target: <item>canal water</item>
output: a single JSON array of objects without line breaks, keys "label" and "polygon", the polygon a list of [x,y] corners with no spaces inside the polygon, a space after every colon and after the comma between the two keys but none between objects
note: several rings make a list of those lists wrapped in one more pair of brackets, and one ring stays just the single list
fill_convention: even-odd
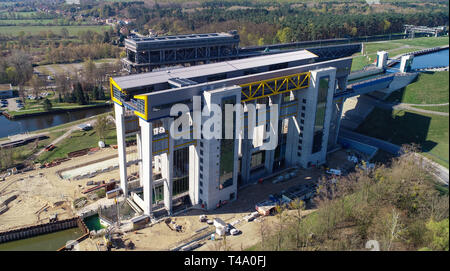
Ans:
[{"label": "canal water", "polygon": [[97,115],[103,113],[111,111],[111,107],[101,107],[97,108],[93,108],[76,111],[62,113],[58,113],[38,116],[28,117],[20,119],[12,120],[7,119],[4,115],[0,115],[0,138],[18,134],[28,132],[30,132],[55,126],[85,118]]},{"label": "canal water", "polygon": [[3,243],[0,244],[0,251],[55,251],[63,246],[65,246],[67,241],[71,240],[75,240],[83,235],[83,232],[80,228],[76,227],[75,228],[54,232],[20,240]]},{"label": "canal water", "polygon": [[99,215],[97,214],[95,215],[93,215],[84,219],[84,221],[87,227],[90,231],[93,230],[97,231],[102,229],[105,228],[100,222]]},{"label": "canal water", "polygon": [[[417,69],[430,68],[448,66],[449,64],[449,49],[444,49],[446,50],[442,50],[435,52],[431,53],[417,56],[414,57],[413,62],[411,66],[412,69]],[[399,69],[400,67],[400,63],[395,64],[393,68]]]}]

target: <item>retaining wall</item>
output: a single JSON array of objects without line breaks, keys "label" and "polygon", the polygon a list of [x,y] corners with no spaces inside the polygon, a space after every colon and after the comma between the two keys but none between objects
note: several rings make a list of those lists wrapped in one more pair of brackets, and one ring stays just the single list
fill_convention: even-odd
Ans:
[{"label": "retaining wall", "polygon": [[86,233],[86,231],[89,232],[86,226],[82,220],[78,216],[73,218],[48,223],[21,228],[3,232],[0,232],[0,243],[3,243],[32,237],[37,236],[43,234],[52,233],[58,231],[72,228],[79,227]]}]

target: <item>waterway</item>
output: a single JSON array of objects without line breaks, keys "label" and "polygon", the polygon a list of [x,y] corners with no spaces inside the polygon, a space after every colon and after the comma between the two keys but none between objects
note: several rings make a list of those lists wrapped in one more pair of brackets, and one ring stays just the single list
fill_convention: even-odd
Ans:
[{"label": "waterway", "polygon": [[[412,69],[435,68],[438,67],[449,66],[449,49],[444,49],[446,50],[442,50],[435,52],[431,53],[417,56],[414,57],[413,62],[411,66]],[[400,67],[400,63],[395,64],[393,68],[399,69]]]},{"label": "waterway", "polygon": [[62,113],[58,113],[38,116],[29,117],[13,120],[9,120],[4,116],[0,114],[0,138],[18,134],[28,132],[30,132],[55,126],[63,124],[81,119],[86,118],[110,111],[112,109],[109,107],[101,107],[97,108],[93,108],[76,111]]},{"label": "waterway", "polygon": [[75,240],[83,235],[83,232],[80,228],[76,227],[75,228],[59,231],[48,234],[39,235],[34,237],[13,241],[8,242],[0,244],[0,251],[55,251],[65,245],[67,241]]}]

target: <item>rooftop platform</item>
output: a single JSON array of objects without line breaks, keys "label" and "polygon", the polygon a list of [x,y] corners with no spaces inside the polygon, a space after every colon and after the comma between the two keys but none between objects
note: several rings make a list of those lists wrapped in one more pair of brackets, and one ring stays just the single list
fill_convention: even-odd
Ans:
[{"label": "rooftop platform", "polygon": [[112,78],[115,83],[120,87],[122,91],[137,89],[144,86],[148,86],[167,82],[171,79],[180,78],[191,79],[198,77],[204,77],[209,75],[224,74],[240,70],[250,70],[253,68],[264,66],[268,66],[297,61],[303,61],[307,64],[312,63],[318,56],[306,50],[302,50],[285,53],[275,54],[242,59],[195,66],[164,71],[151,72]]},{"label": "rooftop platform", "polygon": [[199,34],[177,35],[170,36],[152,37],[148,37],[142,38],[138,37],[134,38],[129,38],[125,39],[125,43],[127,48],[136,50],[153,49],[161,48],[165,49],[168,47],[179,47],[196,44],[204,44],[222,42],[233,42],[231,43],[239,42],[239,35],[235,32],[231,31],[230,33],[217,33]]}]

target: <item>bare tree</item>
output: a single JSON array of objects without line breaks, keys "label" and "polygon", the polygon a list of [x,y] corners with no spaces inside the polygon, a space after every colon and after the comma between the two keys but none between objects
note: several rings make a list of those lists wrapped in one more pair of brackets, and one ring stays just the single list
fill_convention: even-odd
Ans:
[{"label": "bare tree", "polygon": [[33,71],[32,64],[31,56],[23,51],[15,51],[7,58],[7,62],[9,66],[14,67],[16,74],[15,82],[19,87],[19,96],[24,97],[23,89],[23,85],[30,80]]},{"label": "bare tree", "polygon": [[106,132],[108,127],[107,118],[105,115],[101,115],[97,117],[97,118],[95,126],[95,130],[100,140],[104,140]]}]

